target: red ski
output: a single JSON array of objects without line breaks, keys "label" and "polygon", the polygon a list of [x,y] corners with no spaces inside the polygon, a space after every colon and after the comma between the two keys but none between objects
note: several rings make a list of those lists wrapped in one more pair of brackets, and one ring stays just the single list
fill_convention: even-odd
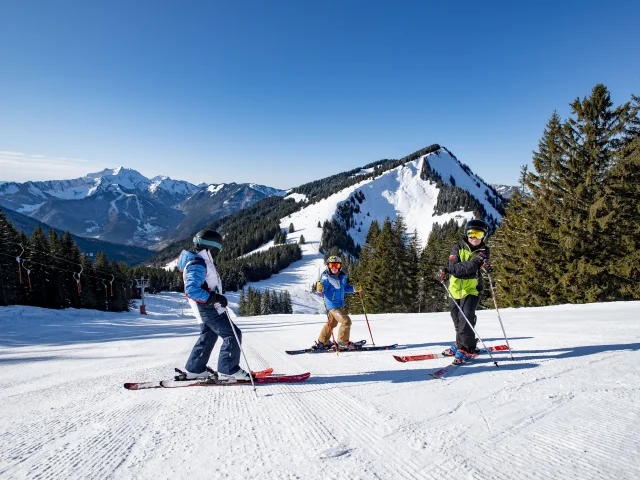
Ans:
[{"label": "red ski", "polygon": [[[162,381],[157,381],[153,382],[129,382],[124,384],[124,389],[134,390],[154,388],[163,388]],[[268,376],[272,374],[273,368],[263,370],[254,372],[253,371],[254,379],[263,378]],[[179,382],[173,382],[176,383],[188,383],[188,381],[181,381]]]},{"label": "red ski", "polygon": [[[431,359],[442,358],[453,356],[453,352],[449,349],[449,354],[442,353],[435,353],[418,355],[406,356],[398,356],[394,355],[395,359],[400,362],[406,362],[419,361]],[[484,348],[480,350],[480,354],[488,353],[486,351],[504,351],[508,350],[508,345],[499,345],[497,346],[493,346],[488,348],[488,350]]]},{"label": "red ski", "polygon": [[[251,381],[227,381],[216,379],[208,379],[210,380],[200,381],[197,380],[193,381],[161,381],[160,386],[164,388],[174,388],[198,386],[220,386],[243,385],[252,385]],[[283,383],[296,383],[303,382],[309,378],[312,373],[308,372],[303,374],[293,375],[271,375],[254,379],[254,383],[257,385]]]}]

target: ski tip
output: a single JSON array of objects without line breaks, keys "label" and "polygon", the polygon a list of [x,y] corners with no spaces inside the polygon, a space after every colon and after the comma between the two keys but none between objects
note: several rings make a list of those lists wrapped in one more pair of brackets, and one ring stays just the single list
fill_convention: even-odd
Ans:
[{"label": "ski tip", "polygon": [[269,368],[264,370],[252,372],[254,378],[259,378],[268,376],[272,374],[273,372],[273,368]]},{"label": "ski tip", "polygon": [[124,383],[124,388],[130,390],[137,390],[138,388],[136,383]]},{"label": "ski tip", "polygon": [[399,362],[403,363],[407,363],[406,362],[405,358],[400,356],[394,355],[393,354],[393,358]]}]

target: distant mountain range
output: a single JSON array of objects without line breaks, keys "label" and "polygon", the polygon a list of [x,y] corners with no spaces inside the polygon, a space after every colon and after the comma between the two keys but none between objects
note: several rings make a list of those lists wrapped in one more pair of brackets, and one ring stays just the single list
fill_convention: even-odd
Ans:
[{"label": "distant mountain range", "polygon": [[236,212],[264,198],[275,195],[284,196],[286,192],[278,189],[256,184],[231,184],[194,185],[188,182],[160,176],[149,179],[135,170],[119,167],[115,169],[107,169],[72,180],[13,182],[0,182],[0,207],[15,211],[63,231],[68,230],[75,235],[128,245],[158,248],[168,241],[185,237],[216,219]]},{"label": "distant mountain range", "polygon": [[[85,253],[91,257],[100,252],[106,253],[110,261],[120,261],[132,266],[137,265],[147,260],[153,255],[153,251],[138,246],[117,244],[96,239],[83,237],[72,235],[75,242],[83,253]],[[47,234],[53,228],[39,221],[25,215],[9,209],[1,208],[0,210],[13,225],[17,230],[22,231],[29,235],[40,225]],[[54,229],[60,237],[65,231]]]},{"label": "distant mountain range", "polygon": [[509,200],[514,194],[518,189],[518,187],[499,184],[492,184],[492,185],[501,196],[505,199]]}]

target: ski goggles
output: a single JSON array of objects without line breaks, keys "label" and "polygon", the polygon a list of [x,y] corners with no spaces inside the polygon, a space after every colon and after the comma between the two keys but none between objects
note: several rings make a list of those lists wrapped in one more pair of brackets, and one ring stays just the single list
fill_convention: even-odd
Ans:
[{"label": "ski goggles", "polygon": [[222,246],[221,244],[217,242],[204,239],[197,237],[193,237],[193,242],[201,246],[213,247],[218,249],[220,251],[222,250]]},{"label": "ski goggles", "polygon": [[485,236],[485,232],[478,230],[467,230],[466,234],[468,238],[474,238],[482,240]]},{"label": "ski goggles", "polygon": [[341,268],[341,264],[340,263],[330,262],[329,261],[328,266],[331,269],[335,269],[333,268],[339,269]]}]

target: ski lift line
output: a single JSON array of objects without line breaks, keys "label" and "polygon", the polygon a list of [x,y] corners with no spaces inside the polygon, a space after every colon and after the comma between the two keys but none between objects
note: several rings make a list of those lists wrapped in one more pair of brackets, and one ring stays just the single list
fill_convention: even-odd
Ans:
[{"label": "ski lift line", "polygon": [[[53,258],[80,266],[82,266],[81,264],[64,258],[63,257],[59,257],[48,252],[44,252],[33,248],[28,246],[27,250],[32,252],[41,254],[48,255]],[[19,243],[9,241],[6,243],[9,243],[20,246],[23,250],[24,254],[24,247]],[[111,275],[111,273],[105,272],[100,270],[94,269],[96,271],[100,273],[104,273],[106,275]],[[124,277],[117,277],[122,279]],[[20,258],[21,254],[18,258]]]},{"label": "ski lift line", "polygon": [[28,283],[30,292],[33,291],[31,282],[30,277],[30,268],[25,265],[25,263],[28,263],[28,260],[22,262],[23,266],[27,272]]},{"label": "ski lift line", "polygon": [[[80,272],[77,273],[77,274],[74,271],[73,275],[74,279],[76,279],[78,292],[80,295],[81,291],[81,275],[83,271],[84,267],[82,267]],[[77,279],[76,276],[77,275]]]},{"label": "ski lift line", "polygon": [[18,264],[19,282],[22,283],[21,266],[21,257],[24,253],[25,249],[24,248],[21,244],[16,244],[19,245],[21,247],[22,251],[16,258],[16,260]]},{"label": "ski lift line", "polygon": [[[67,272],[73,274],[78,273],[76,272],[51,265],[33,261],[34,260],[28,260],[28,263],[42,266],[48,269],[55,269],[63,272]],[[102,278],[86,274],[83,274],[84,277],[92,278],[98,280],[102,280]],[[16,258],[12,256],[14,255],[7,254],[0,252],[0,255],[11,258]],[[130,280],[123,277],[113,277],[120,279],[125,283]],[[80,265],[83,269],[83,265],[77,264]],[[111,275],[113,274],[108,274]]]}]

